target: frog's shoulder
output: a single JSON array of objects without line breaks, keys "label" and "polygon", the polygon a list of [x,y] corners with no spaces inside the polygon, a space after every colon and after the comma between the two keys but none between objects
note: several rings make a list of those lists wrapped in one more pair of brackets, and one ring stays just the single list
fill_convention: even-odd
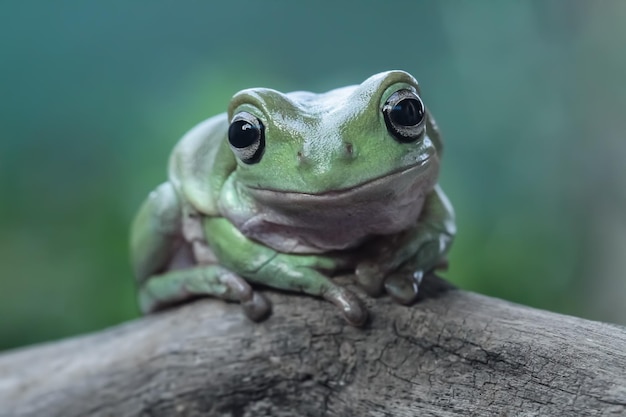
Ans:
[{"label": "frog's shoulder", "polygon": [[224,182],[237,165],[234,156],[227,146],[227,137],[228,125],[227,114],[223,113],[201,122],[184,135],[172,152],[169,162],[169,179],[184,202],[191,205],[194,209],[206,215],[218,215],[218,197]]}]

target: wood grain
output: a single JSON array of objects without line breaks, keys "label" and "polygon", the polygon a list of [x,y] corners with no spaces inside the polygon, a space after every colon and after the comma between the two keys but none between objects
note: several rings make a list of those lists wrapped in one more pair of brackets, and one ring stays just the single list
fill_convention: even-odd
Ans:
[{"label": "wood grain", "polygon": [[387,298],[365,299],[372,316],[366,329],[354,328],[344,323],[331,305],[315,298],[266,291],[275,306],[272,317],[259,325],[245,319],[237,305],[206,299],[97,333],[5,353],[0,356],[0,416],[54,416],[65,417],[102,416],[360,416],[626,416],[626,328],[538,310],[451,288],[438,278],[430,277],[423,284],[423,298],[411,308],[395,304]]}]

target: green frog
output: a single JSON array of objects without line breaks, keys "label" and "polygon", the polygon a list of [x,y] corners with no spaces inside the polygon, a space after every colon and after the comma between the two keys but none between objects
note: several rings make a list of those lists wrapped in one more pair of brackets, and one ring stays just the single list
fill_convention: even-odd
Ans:
[{"label": "green frog", "polygon": [[345,87],[318,94],[300,91],[285,94],[265,87],[242,90],[231,99],[227,112],[203,121],[181,138],[170,156],[168,180],[151,192],[136,216],[131,231],[131,258],[139,289],[139,303],[143,312],[150,312],[205,295],[240,303],[245,314],[254,321],[263,320],[272,308],[258,285],[321,297],[335,305],[348,323],[361,327],[369,317],[363,302],[354,292],[332,279],[338,274],[352,274],[357,284],[371,297],[385,292],[402,305],[414,302],[423,275],[442,264],[456,232],[452,206],[437,183],[443,144],[435,121],[422,100],[417,81],[405,71],[388,71],[372,76],[359,85]]}]

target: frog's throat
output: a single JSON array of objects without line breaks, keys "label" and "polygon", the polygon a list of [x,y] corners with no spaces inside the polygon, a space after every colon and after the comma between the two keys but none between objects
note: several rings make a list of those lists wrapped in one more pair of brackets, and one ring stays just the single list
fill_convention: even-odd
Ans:
[{"label": "frog's throat", "polygon": [[343,202],[352,204],[364,198],[369,200],[369,198],[384,199],[387,194],[390,198],[394,192],[409,186],[415,182],[418,177],[436,175],[437,170],[431,165],[438,165],[432,161],[433,157],[429,157],[420,160],[416,163],[379,177],[374,178],[348,188],[329,190],[318,193],[310,193],[295,191],[287,191],[258,188],[246,186],[247,192],[257,201],[272,206],[290,206],[294,204],[313,205],[324,205]]},{"label": "frog's throat", "polygon": [[254,201],[250,204],[230,204],[230,209],[224,211],[225,215],[246,236],[278,251],[296,253],[318,253],[355,247],[369,237],[375,235],[389,235],[405,230],[416,223],[422,209],[426,196],[436,184],[439,164],[437,155],[404,168],[346,189],[339,189],[317,194],[251,188],[239,183],[240,191],[247,194],[244,199],[242,194],[232,193],[239,196],[237,202]]}]

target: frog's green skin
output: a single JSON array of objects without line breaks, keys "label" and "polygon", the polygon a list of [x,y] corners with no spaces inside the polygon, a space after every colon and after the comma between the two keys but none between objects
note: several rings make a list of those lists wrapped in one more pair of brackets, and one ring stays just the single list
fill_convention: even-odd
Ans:
[{"label": "frog's green skin", "polygon": [[[140,210],[132,227],[131,244],[133,266],[140,288],[140,305],[146,313],[190,298],[207,295],[240,302],[248,316],[258,321],[271,310],[268,301],[251,287],[249,283],[318,295],[337,305],[349,323],[362,326],[368,314],[358,297],[329,278],[337,272],[353,272],[357,282],[372,296],[385,290],[402,304],[414,301],[422,274],[436,267],[443,259],[455,234],[453,209],[437,183],[442,144],[433,118],[426,111],[419,136],[407,144],[396,139],[387,127],[382,108],[394,93],[402,89],[419,96],[417,81],[404,71],[389,71],[372,76],[361,84],[318,94],[303,92],[284,93],[262,88],[244,90],[232,97],[227,114],[216,115],[195,127],[176,145],[169,163],[169,180],[151,193]],[[264,125],[265,150],[254,163],[243,162],[229,143],[229,122],[243,111],[255,117]]]}]

